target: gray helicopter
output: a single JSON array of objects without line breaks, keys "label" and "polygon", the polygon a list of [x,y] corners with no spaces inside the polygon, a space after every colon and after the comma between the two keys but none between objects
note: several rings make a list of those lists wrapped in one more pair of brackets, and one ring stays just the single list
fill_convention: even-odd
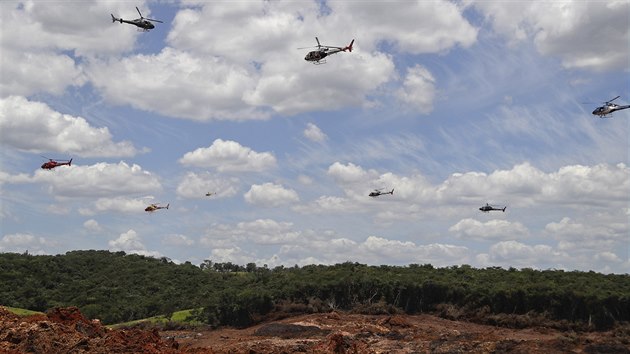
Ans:
[{"label": "gray helicopter", "polygon": [[622,110],[625,109],[630,108],[630,105],[627,105],[621,106],[613,103],[611,102],[621,97],[619,96],[618,96],[608,101],[605,101],[603,106],[597,107],[592,113],[593,115],[597,115],[601,118],[606,118],[610,117],[609,115],[616,111]]},{"label": "gray helicopter", "polygon": [[111,13],[112,23],[117,21],[121,23],[125,23],[134,25],[140,28],[146,32],[156,27],[152,22],[164,23],[162,21],[153,19],[145,18],[142,15],[137,6],[136,9],[140,15],[140,19],[129,20],[125,20],[121,18],[117,18]]}]

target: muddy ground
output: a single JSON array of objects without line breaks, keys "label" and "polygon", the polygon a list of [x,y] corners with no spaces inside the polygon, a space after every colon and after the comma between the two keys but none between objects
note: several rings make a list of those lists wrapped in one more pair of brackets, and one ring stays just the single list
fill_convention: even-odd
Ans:
[{"label": "muddy ground", "polygon": [[233,329],[229,328],[214,330],[203,328],[192,330],[167,331],[132,329],[111,330],[101,325],[98,321],[85,319],[76,308],[53,309],[45,315],[19,317],[0,307],[0,353],[234,353],[457,353],[630,353],[630,325],[620,325],[611,330],[603,332],[586,332],[564,331],[539,326],[523,329],[511,329],[459,321],[453,321],[430,315],[409,316],[405,315],[379,316],[336,313],[302,315],[281,320],[268,322],[244,329]]}]

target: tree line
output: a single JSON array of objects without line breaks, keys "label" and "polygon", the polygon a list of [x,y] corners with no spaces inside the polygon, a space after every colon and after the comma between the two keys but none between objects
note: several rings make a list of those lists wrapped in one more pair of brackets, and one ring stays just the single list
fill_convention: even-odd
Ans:
[{"label": "tree line", "polygon": [[470,312],[479,311],[490,314],[523,315],[533,313],[555,320],[589,324],[599,329],[609,328],[619,321],[630,321],[630,276],[576,271],[520,269],[494,267],[478,269],[467,265],[437,268],[430,265],[376,266],[348,262],[334,265],[280,266],[271,268],[250,263],[244,266],[231,263],[218,263],[207,260],[198,266],[190,263],[177,264],[166,258],[155,258],[121,252],[99,251],[70,251],[63,255],[38,256],[25,254],[0,253],[0,304],[40,311],[59,306],[77,306],[88,318],[98,318],[106,324],[123,322],[172,312],[177,310],[196,308],[198,319],[211,325],[244,327],[280,312],[285,314],[338,310],[377,314],[386,313],[437,313],[447,304]]}]

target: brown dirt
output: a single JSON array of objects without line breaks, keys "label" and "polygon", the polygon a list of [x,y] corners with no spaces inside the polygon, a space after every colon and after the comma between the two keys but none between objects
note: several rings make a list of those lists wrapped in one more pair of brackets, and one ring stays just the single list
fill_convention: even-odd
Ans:
[{"label": "brown dirt", "polygon": [[233,353],[455,353],[630,353],[630,325],[617,326],[614,330],[603,332],[568,332],[542,327],[511,329],[458,321],[453,321],[429,315],[410,316],[406,315],[363,315],[336,313],[302,315],[268,322],[244,329],[227,328],[216,330],[209,329],[180,331],[112,330],[102,326],[97,320],[89,320],[83,317],[76,308],[53,309],[45,315],[18,317],[0,306],[0,353],[148,353],[163,354],[186,353],[208,354]]}]

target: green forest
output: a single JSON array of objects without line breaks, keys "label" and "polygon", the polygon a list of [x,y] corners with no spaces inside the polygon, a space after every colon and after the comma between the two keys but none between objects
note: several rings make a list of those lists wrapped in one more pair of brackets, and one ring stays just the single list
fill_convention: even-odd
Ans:
[{"label": "green forest", "polygon": [[177,264],[166,258],[154,258],[121,252],[88,250],[69,252],[63,255],[37,255],[0,253],[0,305],[40,311],[62,306],[77,306],[86,317],[99,319],[106,325],[170,313],[183,309],[195,309],[197,319],[209,325],[245,327],[274,316],[337,310],[369,314],[405,313],[410,314],[431,313],[449,317],[466,318],[467,314],[484,315],[527,316],[587,326],[596,329],[606,329],[618,322],[630,322],[630,276],[576,271],[490,268],[478,269],[466,265],[438,268],[429,265],[373,266],[350,262],[332,265],[314,265],[270,268],[252,263],[243,266],[230,263],[217,263],[207,260],[198,266],[190,263]]}]

